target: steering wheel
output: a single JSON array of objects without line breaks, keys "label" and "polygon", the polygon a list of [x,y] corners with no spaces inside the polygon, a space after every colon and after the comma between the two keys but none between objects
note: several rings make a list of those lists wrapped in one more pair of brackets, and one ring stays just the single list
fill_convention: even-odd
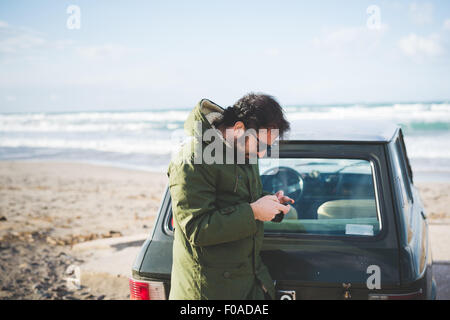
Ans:
[{"label": "steering wheel", "polygon": [[283,190],[285,195],[291,198],[296,202],[302,197],[303,191],[304,181],[299,172],[291,168],[287,167],[275,167],[268,170],[261,175],[261,179],[263,187],[263,190],[270,192],[275,193],[280,190]]}]

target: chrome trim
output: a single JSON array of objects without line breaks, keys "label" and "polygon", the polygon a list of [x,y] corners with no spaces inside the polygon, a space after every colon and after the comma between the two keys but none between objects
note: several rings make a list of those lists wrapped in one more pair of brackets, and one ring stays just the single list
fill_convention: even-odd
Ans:
[{"label": "chrome trim", "polygon": [[[281,295],[280,299],[281,300],[296,300],[296,291],[292,290],[277,290],[277,293]],[[291,297],[293,298],[291,299],[281,299],[284,295],[285,296],[287,295]]]}]

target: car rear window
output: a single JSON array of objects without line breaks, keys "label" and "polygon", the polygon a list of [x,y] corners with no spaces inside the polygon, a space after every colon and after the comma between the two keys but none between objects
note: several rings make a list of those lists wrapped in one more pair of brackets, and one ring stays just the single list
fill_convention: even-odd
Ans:
[{"label": "car rear window", "polygon": [[381,226],[375,187],[373,166],[370,161],[361,159],[290,158],[274,159],[267,158],[259,160],[259,167],[264,190],[273,193],[283,189],[284,194],[295,200],[292,208],[280,223],[272,222],[265,222],[265,233],[309,234],[333,236],[374,236],[380,232]]}]

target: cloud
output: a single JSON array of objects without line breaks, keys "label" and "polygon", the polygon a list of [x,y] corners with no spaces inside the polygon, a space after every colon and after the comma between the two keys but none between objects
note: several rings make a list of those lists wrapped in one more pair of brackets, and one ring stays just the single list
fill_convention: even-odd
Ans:
[{"label": "cloud", "polygon": [[0,39],[0,53],[17,53],[23,50],[31,49],[37,47],[41,46],[46,43],[43,38],[31,35],[22,34],[17,36],[5,38],[6,39]]},{"label": "cloud", "polygon": [[42,34],[32,30],[25,28],[18,28],[10,26],[6,21],[0,21],[0,53],[7,54],[17,54],[24,51],[43,46],[46,42],[46,41]]},{"label": "cloud", "polygon": [[409,13],[410,17],[415,24],[422,25],[430,23],[433,21],[433,5],[430,3],[417,3],[415,2],[410,4],[409,9]]},{"label": "cloud", "polygon": [[353,42],[359,38],[361,33],[362,28],[343,27],[345,28],[340,28],[329,32],[326,32],[323,36],[315,38],[314,41],[315,45],[321,48],[336,48],[341,47]]},{"label": "cloud", "polygon": [[408,56],[412,58],[423,59],[423,58],[436,57],[442,55],[444,51],[441,38],[438,34],[432,34],[426,37],[419,36],[412,32],[411,34],[401,39],[398,44],[403,53]]},{"label": "cloud", "polygon": [[388,26],[385,24],[381,24],[379,28],[375,29],[370,29],[366,26],[350,27],[342,27],[334,29],[329,29],[324,31],[321,36],[314,38],[313,45],[317,48],[334,54],[359,53],[364,50],[370,49],[376,47],[384,34],[388,30]]},{"label": "cloud", "polygon": [[106,45],[92,46],[81,46],[76,49],[79,56],[88,60],[103,60],[105,59],[118,60],[131,53],[135,52],[137,50],[123,46],[115,44],[104,44]]},{"label": "cloud", "polygon": [[264,52],[265,55],[271,57],[275,57],[280,55],[280,50],[276,48],[268,48],[270,49],[266,49]]},{"label": "cloud", "polygon": [[131,53],[135,53],[139,50],[116,44],[104,44],[88,46],[84,46],[71,39],[50,39],[47,35],[28,28],[12,26],[4,21],[0,21],[0,59],[9,59],[8,61],[20,59],[22,61],[27,60],[32,61],[36,58],[49,56],[49,54],[66,50],[71,53],[76,53],[77,56],[85,60],[94,61],[116,61]]},{"label": "cloud", "polygon": [[446,30],[450,31],[450,19],[446,19],[444,22],[443,26],[444,30]]}]

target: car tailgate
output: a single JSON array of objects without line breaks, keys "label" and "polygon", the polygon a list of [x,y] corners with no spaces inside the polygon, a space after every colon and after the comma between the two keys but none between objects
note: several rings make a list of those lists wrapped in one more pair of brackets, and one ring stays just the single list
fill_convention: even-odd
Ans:
[{"label": "car tailgate", "polygon": [[394,248],[384,248],[377,246],[377,242],[349,242],[338,240],[318,240],[314,241],[302,240],[271,241],[270,245],[266,245],[261,253],[262,259],[269,269],[272,277],[276,282],[276,289],[280,291],[279,297],[283,296],[286,298],[294,293],[296,299],[368,299],[370,294],[394,290],[399,287],[398,249]]}]

